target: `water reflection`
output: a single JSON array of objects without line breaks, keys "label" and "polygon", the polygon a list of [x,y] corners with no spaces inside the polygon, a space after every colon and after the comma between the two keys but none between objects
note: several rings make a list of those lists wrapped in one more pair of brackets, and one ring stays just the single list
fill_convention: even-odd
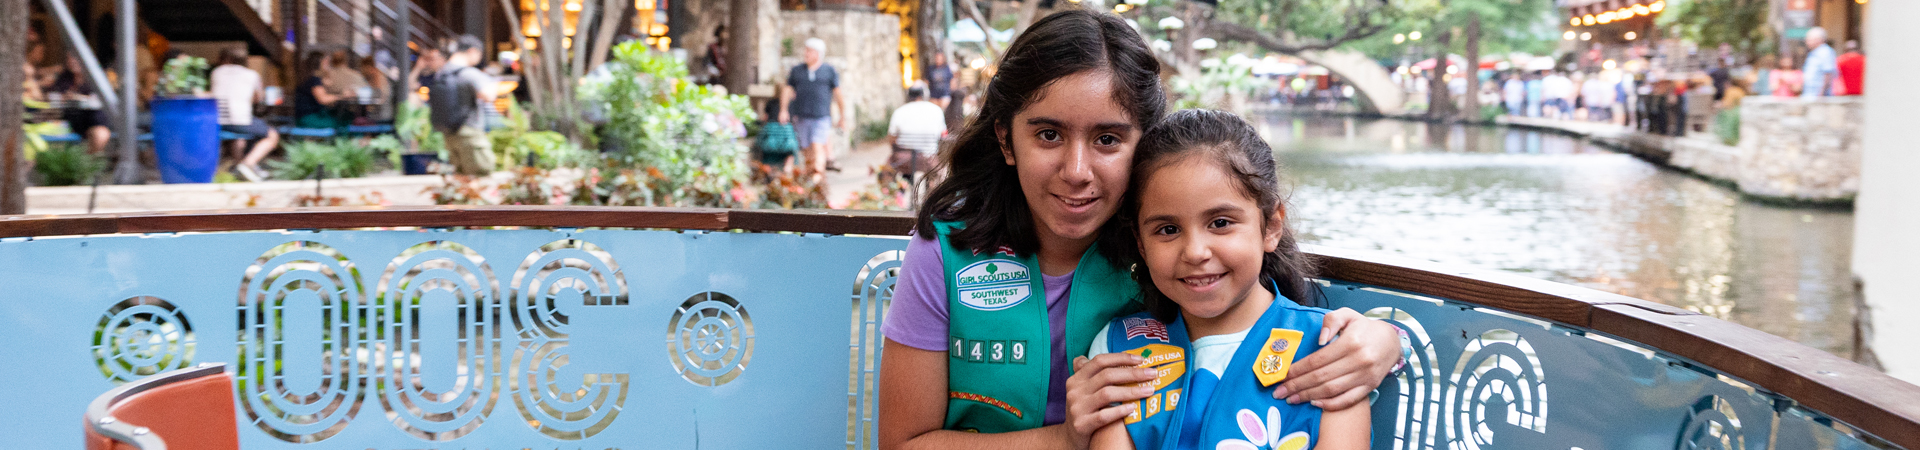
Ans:
[{"label": "water reflection", "polygon": [[1794,340],[1845,357],[1851,357],[1853,308],[1849,264],[1853,228],[1851,212],[1809,208],[1786,208],[1745,201],[1729,189],[1556,134],[1513,129],[1453,126],[1398,121],[1270,116],[1255,120],[1297,184],[1293,197],[1295,227],[1303,242],[1345,248],[1376,249],[1442,262],[1500,269],[1680,306]]}]

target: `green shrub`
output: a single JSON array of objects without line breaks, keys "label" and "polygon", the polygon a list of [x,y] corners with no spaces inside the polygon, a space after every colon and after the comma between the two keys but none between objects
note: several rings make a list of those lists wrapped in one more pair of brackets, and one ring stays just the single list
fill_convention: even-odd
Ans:
[{"label": "green shrub", "polygon": [[496,170],[508,170],[526,165],[528,157],[532,155],[536,167],[546,169],[561,167],[587,167],[598,163],[599,155],[583,149],[569,140],[562,133],[551,131],[534,131],[530,124],[530,115],[517,105],[508,107],[505,126],[488,132],[496,158]]},{"label": "green shrub", "polygon": [[104,158],[90,154],[83,147],[75,145],[56,145],[36,154],[34,170],[41,175],[45,186],[65,186],[87,184],[108,166]]},{"label": "green shrub", "polygon": [[857,136],[859,142],[870,142],[884,140],[887,136],[890,123],[886,120],[879,120],[877,121],[871,121],[860,124]]},{"label": "green shrub", "polygon": [[395,131],[399,138],[406,143],[410,153],[433,153],[443,160],[446,160],[444,135],[432,128],[430,121],[430,110],[423,106],[415,106],[403,103],[397,107],[396,112]]},{"label": "green shrub", "polygon": [[273,161],[268,163],[275,177],[286,180],[293,180],[313,178],[316,172],[324,168],[326,178],[352,178],[363,177],[372,170],[377,159],[371,146],[358,145],[342,138],[330,144],[317,141],[300,141],[283,144],[287,154],[285,161]]},{"label": "green shrub", "polygon": [[[749,174],[745,144],[740,143],[744,121],[756,119],[744,95],[724,95],[687,81],[688,70],[684,63],[667,54],[651,51],[641,42],[631,42],[615,48],[615,61],[608,63],[611,74],[603,84],[582,85],[580,98],[584,101],[605,101],[608,106],[608,121],[604,126],[608,174],[638,173],[630,184],[667,195],[646,198],[645,204],[663,206],[729,206],[730,192],[744,184]],[[601,181],[612,184],[618,176],[607,176]],[[611,185],[598,190],[612,192]]]}]

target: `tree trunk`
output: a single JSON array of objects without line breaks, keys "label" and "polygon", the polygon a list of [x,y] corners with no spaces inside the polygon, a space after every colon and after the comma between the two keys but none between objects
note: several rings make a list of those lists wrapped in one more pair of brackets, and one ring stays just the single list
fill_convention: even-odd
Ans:
[{"label": "tree trunk", "polygon": [[595,44],[593,37],[599,35],[596,31],[598,27],[589,27],[595,20],[600,2],[590,1],[581,1],[583,5],[575,20],[576,30],[571,51],[573,53],[570,66],[572,79],[577,79],[584,76],[587,70],[587,55]]},{"label": "tree trunk", "polygon": [[1450,49],[1451,34],[1450,30],[1442,29],[1434,33],[1433,41],[1436,49],[1435,63],[1433,71],[1429,75],[1428,84],[1430,92],[1428,118],[1438,120],[1446,120],[1452,118],[1453,106],[1448,90],[1446,78],[1447,68],[1451,67],[1451,63],[1448,53]]},{"label": "tree trunk", "polygon": [[728,69],[725,74],[724,84],[731,94],[747,95],[750,87],[757,81],[758,44],[758,0],[730,0],[727,51],[727,61]]},{"label": "tree trunk", "polygon": [[1480,40],[1482,32],[1480,15],[1469,12],[1469,19],[1465,32],[1464,55],[1467,61],[1467,65],[1462,72],[1467,77],[1466,92],[1460,119],[1468,121],[1477,121],[1481,119],[1479,93],[1481,89],[1481,83],[1478,74],[1479,61],[1481,57]]},{"label": "tree trunk", "polygon": [[602,8],[603,12],[598,29],[598,33],[594,40],[589,62],[587,66],[589,70],[599,67],[609,59],[612,42],[616,37],[616,33],[622,25],[622,20],[627,13],[623,6],[629,2],[621,0],[607,0],[606,5]]},{"label": "tree trunk", "polygon": [[1193,43],[1203,36],[1206,30],[1205,17],[1197,2],[1181,2],[1177,6],[1178,10],[1177,15],[1184,23],[1183,28],[1171,34],[1172,53],[1175,64],[1173,68],[1176,73],[1184,77],[1194,78],[1200,76],[1200,63],[1199,51],[1193,48]]},{"label": "tree trunk", "polygon": [[[915,6],[916,18],[915,35],[916,50],[921,59],[917,63],[919,78],[924,79],[933,64],[933,55],[945,50],[945,43],[943,14],[941,9],[946,2],[938,0],[922,0]],[[950,65],[952,56],[948,55]]]},{"label": "tree trunk", "polygon": [[25,76],[23,69],[28,11],[28,0],[0,0],[0,215],[24,214],[26,210],[26,164],[23,146],[23,125],[22,86]]},{"label": "tree trunk", "polygon": [[[527,51],[529,47],[526,35],[518,14],[509,13],[505,15],[511,29],[509,34],[513,39],[515,44],[521,51],[520,58],[522,83],[528,84],[531,100],[535,109],[545,110],[547,102],[545,98],[546,90],[543,84],[545,78],[542,72],[538,69],[541,65],[531,52]],[[511,0],[499,0],[504,11],[518,11]],[[535,24],[539,23],[538,18],[533,18]]]}]

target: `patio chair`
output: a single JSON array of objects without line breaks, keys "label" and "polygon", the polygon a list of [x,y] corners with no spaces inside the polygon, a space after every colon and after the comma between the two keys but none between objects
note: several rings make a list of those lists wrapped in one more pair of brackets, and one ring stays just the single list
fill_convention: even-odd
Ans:
[{"label": "patio chair", "polygon": [[117,387],[96,398],[86,410],[86,449],[91,450],[163,450],[167,448],[225,450],[239,448],[232,376],[225,371],[224,364],[206,363],[198,366],[159,373]]}]

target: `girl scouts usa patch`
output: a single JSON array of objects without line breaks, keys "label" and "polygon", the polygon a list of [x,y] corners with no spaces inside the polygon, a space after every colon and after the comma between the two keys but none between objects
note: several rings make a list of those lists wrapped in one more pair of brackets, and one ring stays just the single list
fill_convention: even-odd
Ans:
[{"label": "girl scouts usa patch", "polygon": [[1010,308],[1019,304],[1031,295],[1031,272],[1026,265],[1008,259],[991,259],[974,263],[962,269],[955,277],[955,284],[962,303],[971,308],[984,311],[995,311]]}]

